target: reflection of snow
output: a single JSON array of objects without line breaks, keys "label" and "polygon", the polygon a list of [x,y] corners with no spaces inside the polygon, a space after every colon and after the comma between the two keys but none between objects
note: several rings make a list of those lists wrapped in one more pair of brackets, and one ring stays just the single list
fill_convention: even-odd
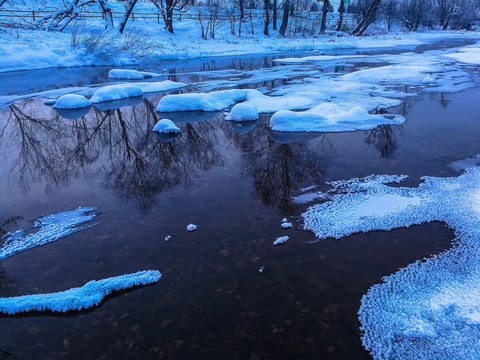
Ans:
[{"label": "reflection of snow", "polygon": [[157,271],[149,270],[101,280],[97,281],[91,281],[79,288],[73,288],[66,291],[54,293],[30,295],[8,298],[0,298],[0,311],[5,313],[12,314],[21,312],[49,310],[59,312],[64,312],[72,310],[82,310],[96,305],[100,303],[104,297],[110,294],[114,291],[122,290],[136,286],[154,283],[159,281],[162,275]]},{"label": "reflection of snow", "polygon": [[17,230],[16,232],[6,234],[3,238],[4,244],[0,249],[0,260],[1,260],[26,250],[52,242],[66,236],[90,227],[91,225],[79,226],[95,218],[96,214],[96,208],[85,207],[81,207],[77,209],[63,212],[42,217],[35,221],[33,228],[39,230],[33,233],[27,234],[31,228]]},{"label": "reflection of snow", "polygon": [[458,241],[453,249],[424,261],[419,261],[384,279],[383,284],[373,286],[363,298],[359,314],[364,334],[363,343],[376,359],[478,359],[480,355],[480,276],[480,229],[478,225],[480,218],[480,168],[475,168],[456,178],[441,178],[425,177],[418,188],[392,187],[385,184],[401,181],[404,177],[379,176],[334,183],[336,195],[328,202],[311,207],[303,216],[305,220],[305,228],[312,230],[320,238],[334,237],[338,238],[354,233],[375,230],[385,230],[433,221],[443,221],[456,230]]}]

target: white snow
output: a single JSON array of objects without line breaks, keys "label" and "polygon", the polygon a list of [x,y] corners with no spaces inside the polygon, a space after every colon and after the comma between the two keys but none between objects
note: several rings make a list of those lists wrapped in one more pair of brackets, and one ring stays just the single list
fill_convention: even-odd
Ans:
[{"label": "white snow", "polygon": [[275,62],[280,63],[291,64],[295,64],[309,62],[313,62],[332,61],[349,59],[356,58],[365,58],[365,56],[357,55],[342,55],[332,56],[322,55],[319,55],[315,56],[310,56],[295,58],[288,58],[274,59]]},{"label": "white snow", "polygon": [[165,80],[167,81],[155,82],[147,82],[127,83],[104,86],[95,91],[90,99],[91,102],[95,104],[110,101],[119,100],[137,97],[141,97],[144,93],[148,93],[168,91],[178,89],[186,86],[186,84]]},{"label": "white snow", "polygon": [[275,246],[285,244],[287,241],[288,243],[289,237],[287,236],[282,236],[284,237],[279,237],[273,242],[273,246],[274,244]]},{"label": "white snow", "polygon": [[180,132],[180,129],[176,126],[174,122],[168,119],[163,119],[159,120],[155,126],[154,125],[153,131],[164,133],[176,133]]},{"label": "white snow", "polygon": [[198,227],[194,224],[190,224],[188,225],[187,226],[187,231],[192,232],[198,229]]},{"label": "white snow", "polygon": [[319,239],[330,238],[340,238],[354,233],[378,230],[386,230],[434,221],[442,221],[455,230],[457,239],[453,248],[430,258],[413,264],[384,279],[383,283],[372,287],[363,298],[359,314],[363,332],[363,344],[375,359],[478,359],[480,355],[480,290],[480,233],[480,167],[468,169],[463,175],[455,178],[424,177],[418,188],[393,187],[386,184],[402,181],[406,176],[375,176],[332,183],[332,191],[337,193],[329,201],[311,207],[302,215],[305,221],[305,228],[313,231]]},{"label": "white snow", "polygon": [[96,281],[90,281],[83,286],[78,288],[74,288],[61,292],[54,293],[29,295],[7,298],[0,298],[0,312],[8,314],[13,314],[31,311],[43,311],[48,310],[56,312],[65,312],[73,310],[82,310],[99,304],[104,297],[112,293],[112,292],[130,288],[135,286],[151,284],[159,281],[162,275],[159,271],[149,270],[105,279]]},{"label": "white snow", "polygon": [[108,77],[114,79],[119,79],[140,80],[146,78],[157,77],[161,76],[160,74],[149,72],[143,72],[134,70],[126,69],[111,69],[108,74]]},{"label": "white snow", "polygon": [[387,65],[389,66],[376,67],[358,71],[344,75],[343,76],[344,80],[366,83],[379,83],[383,82],[396,83],[421,84],[423,79],[425,78],[425,73],[431,71],[431,68],[427,66],[415,65]]},{"label": "white snow", "polygon": [[54,109],[79,109],[88,107],[92,105],[92,104],[88,99],[81,95],[71,94],[66,94],[57,99],[53,106]]},{"label": "white snow", "polygon": [[232,109],[230,113],[226,116],[225,120],[238,121],[251,121],[256,120],[260,117],[259,116],[257,109],[253,106],[243,103],[239,103],[241,104],[236,104]]},{"label": "white snow", "polygon": [[445,55],[445,56],[453,59],[459,62],[465,63],[468,64],[480,65],[480,43],[475,44],[477,45],[466,47],[460,48],[458,53],[448,54]]},{"label": "white snow", "polygon": [[461,172],[466,169],[471,168],[478,167],[480,164],[480,154],[477,154],[477,155],[463,159],[458,160],[451,163],[449,166],[456,171]]},{"label": "white snow", "polygon": [[288,229],[293,227],[293,224],[290,222],[283,222],[281,225],[282,228],[284,229]]},{"label": "white snow", "polygon": [[135,97],[139,97],[143,95],[141,88],[135,85],[129,84],[119,84],[113,85],[105,86],[97,90],[90,99],[93,104],[98,103],[117,100],[125,99]]},{"label": "white snow", "polygon": [[[96,217],[96,208],[88,207],[81,207],[72,210],[44,216],[36,220],[32,228],[21,229],[14,232],[8,233],[3,237],[4,244],[0,249],[0,261],[23,251],[49,243],[79,231],[89,228],[94,225],[81,225],[90,221]],[[33,229],[38,229],[36,232],[28,233]]]},{"label": "white snow", "polygon": [[167,235],[164,239],[164,241],[168,242],[169,241],[171,240],[172,236],[171,235]]},{"label": "white snow", "polygon": [[428,85],[433,84],[435,83],[435,79],[429,75],[428,75],[423,79],[422,83],[423,81],[423,83]]},{"label": "white snow", "polygon": [[305,132],[337,132],[361,130],[371,129],[383,124],[398,125],[405,122],[405,118],[400,115],[375,115],[369,114],[367,110],[359,106],[348,109],[331,103],[324,103],[304,112],[280,111],[274,114],[270,120],[270,127],[276,131]]}]

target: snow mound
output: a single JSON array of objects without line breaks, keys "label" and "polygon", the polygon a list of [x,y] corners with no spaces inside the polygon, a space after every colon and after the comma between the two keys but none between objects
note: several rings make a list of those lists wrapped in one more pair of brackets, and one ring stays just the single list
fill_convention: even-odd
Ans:
[{"label": "snow mound", "polygon": [[216,91],[208,93],[193,93],[170,95],[163,97],[160,101],[157,107],[157,112],[195,111],[218,111],[226,108],[239,101],[244,101],[250,98],[261,96],[264,96],[259,91],[248,89],[233,89],[235,90]]},{"label": "snow mound", "polygon": [[282,228],[285,229],[289,229],[293,227],[293,224],[290,222],[283,222],[281,225]]},{"label": "snow mound", "polygon": [[154,73],[148,72],[143,72],[134,70],[126,69],[111,69],[108,74],[108,77],[114,79],[119,79],[140,80],[146,78],[158,77],[162,75]]},{"label": "snow mound", "polygon": [[288,236],[284,236],[282,237],[278,237],[273,243],[274,246],[285,244],[287,241],[288,243],[289,238]]},{"label": "snow mound", "polygon": [[[97,209],[90,207],[80,207],[77,209],[49,215],[40,218],[35,221],[33,227],[18,230],[11,233],[7,233],[2,239],[5,243],[0,249],[0,260],[3,260],[20,252],[52,242],[74,233],[91,227],[92,225],[79,226],[95,218]],[[34,229],[39,229],[33,233],[28,233]]]},{"label": "snow mound", "polygon": [[429,75],[428,75],[422,80],[423,84],[428,84],[426,85],[435,84],[435,79]]},{"label": "snow mound", "polygon": [[452,54],[446,54],[445,56],[453,59],[459,62],[469,64],[480,65],[480,48],[476,47],[466,47],[459,49],[460,52]]},{"label": "snow mound", "polygon": [[159,120],[155,126],[154,125],[153,131],[164,133],[176,133],[180,132],[180,130],[171,120],[167,119],[162,119],[160,120]]},{"label": "snow mound", "polygon": [[377,115],[369,114],[368,111],[361,107],[354,107],[349,109],[330,103],[323,103],[311,109],[303,112],[296,112],[285,110],[277,112],[270,118],[270,127],[275,131],[300,132],[338,132],[373,129],[379,125],[387,124],[390,125],[399,125],[405,123],[405,117],[398,115]]},{"label": "snow mound", "polygon": [[82,287],[70,289],[62,292],[21,296],[8,298],[0,298],[0,311],[9,314],[13,314],[31,311],[43,311],[48,310],[56,312],[64,312],[72,310],[82,310],[99,304],[104,297],[112,293],[112,292],[130,288],[135,286],[151,284],[159,281],[162,275],[159,271],[149,270],[105,279],[97,281],[90,281]]},{"label": "snow mound", "polygon": [[86,108],[92,105],[92,103],[88,99],[81,95],[71,94],[66,94],[57,99],[53,106],[54,109],[61,109],[65,110],[78,109]]},{"label": "snow mound", "polygon": [[198,229],[198,227],[194,224],[190,224],[188,225],[187,226],[187,231],[192,232]]},{"label": "snow mound", "polygon": [[429,66],[424,66],[420,65],[416,66],[408,65],[391,65],[372,68],[358,71],[344,75],[343,74],[343,79],[350,81],[356,81],[364,83],[378,83],[382,82],[416,84],[422,84],[422,82],[425,77],[425,73],[431,72],[432,68]]},{"label": "snow mound", "polygon": [[364,332],[363,345],[377,359],[480,359],[480,251],[480,168],[471,168],[459,177],[453,178],[424,177],[418,188],[396,187],[387,186],[393,182],[401,182],[406,176],[377,176],[332,183],[333,191],[338,192],[328,202],[313,206],[304,214],[305,228],[313,231],[318,238],[340,238],[354,233],[378,230],[387,230],[435,221],[442,221],[455,230],[457,240],[454,248],[443,253],[413,264],[384,279],[383,283],[372,287],[363,298],[359,312],[359,318]]},{"label": "snow mound", "polygon": [[143,91],[137,85],[125,84],[118,84],[116,85],[111,85],[103,87],[96,91],[90,99],[91,103],[100,103],[110,101],[125,99],[135,97],[139,97],[143,95]]},{"label": "snow mound", "polygon": [[239,103],[241,104],[236,104],[232,109],[230,113],[225,119],[226,120],[237,121],[251,121],[259,119],[259,115],[256,108],[250,105],[243,103]]},{"label": "snow mound", "polygon": [[226,108],[240,101],[245,101],[244,105],[255,107],[258,113],[270,113],[285,109],[293,110],[306,109],[313,105],[314,101],[306,96],[277,96],[273,97],[264,95],[260,91],[251,89],[232,89],[234,90],[215,91],[208,93],[192,93],[172,95],[168,95],[162,98],[157,107],[157,111],[162,112],[191,111],[218,111]]},{"label": "snow mound", "polygon": [[133,84],[138,87],[142,90],[143,93],[150,93],[163,92],[167,91],[176,90],[187,86],[187,84],[178,82],[176,82],[169,80],[164,80],[166,81],[156,82],[138,82]]}]

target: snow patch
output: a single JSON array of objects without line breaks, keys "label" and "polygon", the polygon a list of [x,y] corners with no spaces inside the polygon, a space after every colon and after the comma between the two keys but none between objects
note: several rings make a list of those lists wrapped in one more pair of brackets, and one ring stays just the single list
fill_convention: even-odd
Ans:
[{"label": "snow patch", "polygon": [[273,242],[273,246],[274,244],[275,246],[285,244],[287,241],[288,243],[289,237],[287,236],[282,236],[284,237],[279,237]]},{"label": "snow patch", "polygon": [[187,231],[192,232],[198,229],[198,227],[194,224],[190,224],[188,225],[187,226]]},{"label": "snow patch", "polygon": [[155,126],[154,125],[153,131],[163,133],[178,133],[181,131],[180,130],[171,120],[167,119],[162,119],[160,120],[159,120]]},{"label": "snow patch", "polygon": [[236,104],[232,109],[230,113],[226,116],[225,120],[237,121],[241,122],[242,121],[251,121],[259,119],[259,115],[256,108],[248,104],[242,103],[238,104]]},{"label": "snow patch", "polygon": [[150,72],[143,72],[134,70],[126,69],[111,69],[108,74],[108,77],[114,79],[140,80],[146,78],[158,77],[162,75],[159,74]]}]

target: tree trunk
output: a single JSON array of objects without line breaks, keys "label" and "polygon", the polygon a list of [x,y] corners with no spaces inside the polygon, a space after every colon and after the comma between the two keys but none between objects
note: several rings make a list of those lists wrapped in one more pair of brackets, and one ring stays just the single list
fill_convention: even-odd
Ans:
[{"label": "tree trunk", "polygon": [[239,0],[239,4],[240,16],[240,21],[244,19],[244,0]]},{"label": "tree trunk", "polygon": [[339,14],[339,19],[337,23],[336,31],[340,31],[343,23],[343,19],[345,10],[345,5],[344,0],[341,0],[338,10]]},{"label": "tree trunk", "polygon": [[352,33],[354,35],[362,35],[363,33],[375,19],[375,15],[381,1],[382,0],[373,0],[373,1],[370,7],[365,15],[361,20],[357,26]]},{"label": "tree trunk", "polygon": [[114,27],[114,23],[113,19],[112,10],[108,3],[104,0],[98,0],[98,2],[102,10],[103,15],[105,18],[106,24],[105,29],[113,29]]},{"label": "tree trunk", "polygon": [[284,4],[282,21],[281,23],[279,32],[282,37],[286,36],[285,35],[288,24],[289,16],[289,10],[290,12],[289,5],[289,0],[283,0],[285,1]]},{"label": "tree trunk", "polygon": [[265,19],[264,20],[264,35],[269,36],[269,25],[270,21],[269,12],[269,0],[264,0]]},{"label": "tree trunk", "polygon": [[324,3],[322,9],[322,17],[321,22],[320,33],[321,35],[325,34],[326,26],[326,20],[328,12],[329,7],[330,5],[330,1],[328,0],[324,0]]},{"label": "tree trunk", "polygon": [[273,0],[273,9],[272,18],[273,26],[273,30],[277,30],[277,0]]},{"label": "tree trunk", "polygon": [[173,3],[171,0],[167,0],[166,3],[166,22],[165,24],[168,31],[173,34],[174,33],[173,22]]},{"label": "tree trunk", "polygon": [[442,30],[447,30],[448,27],[456,5],[456,0],[453,0],[451,8],[450,8],[448,13],[444,24]]},{"label": "tree trunk", "polygon": [[126,9],[120,24],[119,28],[119,32],[122,34],[123,34],[126,24],[138,0],[129,0],[128,5],[127,3]]}]

